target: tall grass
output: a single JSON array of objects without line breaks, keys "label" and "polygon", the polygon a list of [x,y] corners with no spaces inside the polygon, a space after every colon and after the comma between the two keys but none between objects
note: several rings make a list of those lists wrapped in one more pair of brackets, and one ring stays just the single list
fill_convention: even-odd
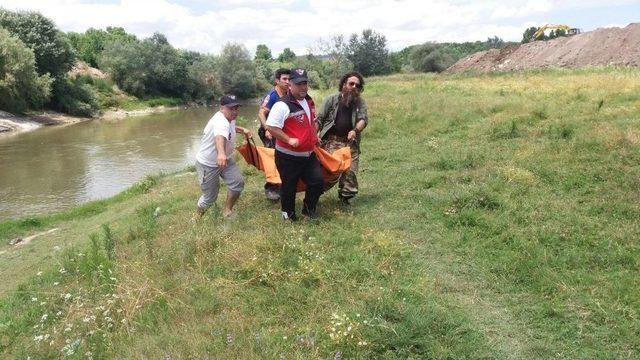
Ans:
[{"label": "tall grass", "polygon": [[[264,200],[261,175],[251,168],[243,168],[247,186],[233,219],[223,221],[219,210],[214,208],[198,221],[191,220],[199,190],[192,176],[161,177],[149,188],[119,204],[125,210],[95,234],[75,239],[77,248],[51,263],[51,271],[43,271],[0,301],[0,353],[7,357],[186,358],[637,358],[640,354],[639,222],[640,136],[640,70],[598,69],[454,76],[404,75],[370,79],[365,93],[370,107],[370,125],[363,133],[360,180],[362,190],[351,207],[340,206],[334,191],[322,196],[320,222],[281,223],[276,206]],[[47,223],[64,223],[68,217]]]}]

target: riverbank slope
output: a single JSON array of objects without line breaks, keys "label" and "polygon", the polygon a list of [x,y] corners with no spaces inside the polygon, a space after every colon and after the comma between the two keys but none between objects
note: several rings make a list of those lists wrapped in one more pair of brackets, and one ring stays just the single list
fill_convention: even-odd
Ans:
[{"label": "riverbank slope", "polygon": [[93,118],[79,117],[69,115],[52,111],[47,111],[22,115],[16,115],[2,111],[0,111],[0,136],[35,130],[43,126],[62,125],[67,125],[90,120],[101,119],[112,120],[121,119],[131,116],[141,116],[146,115],[184,108],[186,106],[159,106],[133,110],[117,109],[107,110],[100,115]]},{"label": "riverbank slope", "polygon": [[[481,75],[402,75],[369,79],[364,93],[370,109],[370,125],[363,133],[360,175],[361,192],[350,207],[341,207],[334,190],[320,198],[320,221],[283,224],[278,215],[278,205],[266,202],[263,192],[264,177],[243,164],[246,186],[234,218],[223,221],[219,209],[213,209],[199,221],[192,220],[199,189],[192,171],[148,178],[114,199],[92,203],[57,215],[0,223],[0,272],[8,282],[0,291],[0,353],[5,357],[55,357],[61,354],[88,354],[96,358],[180,358],[222,355],[232,358],[590,358],[594,357],[633,358],[640,356],[640,299],[640,249],[636,235],[640,232],[640,168],[640,71],[636,69],[596,69]],[[8,241],[53,229],[23,245],[5,245]]]}]

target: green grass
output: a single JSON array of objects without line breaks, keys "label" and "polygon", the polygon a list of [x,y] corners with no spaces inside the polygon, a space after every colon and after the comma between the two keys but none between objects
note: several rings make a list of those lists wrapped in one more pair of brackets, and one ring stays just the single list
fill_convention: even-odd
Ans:
[{"label": "green grass", "polygon": [[172,107],[186,104],[184,100],[179,98],[163,97],[152,98],[144,100],[140,100],[134,97],[129,97],[119,103],[119,107],[125,110],[138,110],[153,107],[163,106]]},{"label": "green grass", "polygon": [[139,99],[134,96],[128,95],[119,90],[112,80],[106,79],[94,78],[88,75],[78,76],[77,83],[89,85],[93,90],[99,107],[102,111],[112,108],[120,108],[127,111],[145,109],[145,108],[162,106],[173,107],[185,104],[185,100],[180,98],[168,97],[154,97],[146,99]]},{"label": "green grass", "polygon": [[[102,358],[403,358],[638,358],[640,354],[639,245],[640,189],[640,70],[609,69],[555,70],[509,74],[403,75],[369,79],[365,93],[370,109],[371,124],[363,133],[359,195],[351,208],[340,207],[334,190],[320,198],[321,221],[281,224],[276,206],[264,200],[261,175],[252,168],[243,168],[247,184],[234,219],[223,221],[219,209],[213,209],[198,222],[190,221],[199,192],[193,172],[155,178],[154,183],[100,206],[100,211],[72,210],[64,214],[0,224],[0,237],[6,238],[58,226],[58,232],[19,248],[0,247],[0,268],[13,285],[0,290],[0,355],[11,358],[85,357]],[[19,271],[13,269],[33,258],[40,259]]]}]

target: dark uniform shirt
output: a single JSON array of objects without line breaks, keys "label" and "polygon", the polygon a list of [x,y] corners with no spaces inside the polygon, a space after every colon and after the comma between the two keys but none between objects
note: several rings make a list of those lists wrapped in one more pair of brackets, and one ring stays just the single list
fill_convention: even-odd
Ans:
[{"label": "dark uniform shirt", "polygon": [[352,118],[353,106],[347,107],[340,102],[337,109],[336,114],[335,125],[327,132],[330,134],[346,138],[349,132],[353,129],[352,124]]}]

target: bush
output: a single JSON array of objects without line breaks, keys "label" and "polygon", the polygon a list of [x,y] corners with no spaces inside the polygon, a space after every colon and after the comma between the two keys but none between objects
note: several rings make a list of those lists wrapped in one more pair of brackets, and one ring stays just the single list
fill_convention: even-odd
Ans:
[{"label": "bush", "polygon": [[442,49],[439,45],[431,43],[428,43],[415,47],[409,56],[410,64],[415,71],[424,72],[440,72],[446,69],[454,63],[455,59],[449,54]]},{"label": "bush", "polygon": [[56,79],[53,84],[54,91],[57,95],[52,102],[52,107],[56,110],[77,116],[83,116],[92,117],[98,110],[97,98],[92,88],[89,84],[83,82],[83,78],[77,78],[73,79],[66,77]]},{"label": "bush", "polygon": [[0,54],[2,54],[0,61],[0,109],[12,112],[22,112],[30,108],[38,108],[48,101],[50,93],[50,88],[51,80],[48,75],[38,76],[35,66],[35,61],[33,52],[18,39],[11,36],[9,32],[0,27]]},{"label": "bush", "polygon": [[147,100],[144,102],[147,106],[151,107],[164,106],[172,107],[177,106],[184,104],[184,100],[183,100],[179,98],[159,97],[161,98],[155,98]]}]

